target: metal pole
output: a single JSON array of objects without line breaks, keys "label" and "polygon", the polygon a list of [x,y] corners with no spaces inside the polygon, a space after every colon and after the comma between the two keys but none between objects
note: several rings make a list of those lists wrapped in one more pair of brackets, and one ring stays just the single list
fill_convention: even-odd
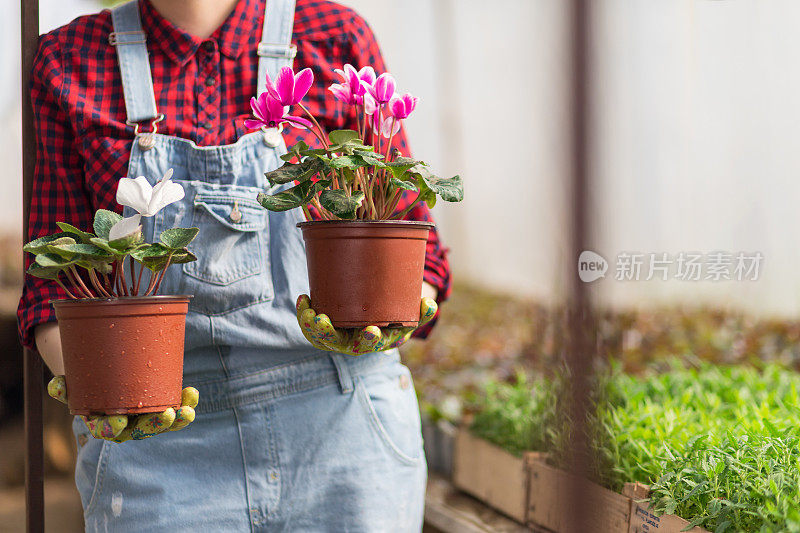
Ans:
[{"label": "metal pole", "polygon": [[[43,367],[39,354],[25,348],[24,353],[24,398],[26,451],[25,470],[26,492],[26,530],[30,533],[44,533],[43,425],[42,421]],[[23,243],[28,239],[28,226],[36,152],[35,135],[29,83],[34,57],[38,46],[39,28],[39,0],[21,0],[21,91],[23,198]]]},{"label": "metal pole", "polygon": [[572,163],[570,186],[571,228],[570,257],[568,264],[570,269],[569,332],[570,336],[567,347],[567,363],[571,377],[571,393],[568,407],[571,426],[570,452],[574,482],[570,483],[568,503],[569,531],[577,532],[593,531],[592,525],[588,523],[586,484],[581,481],[588,475],[592,452],[589,438],[588,423],[591,412],[592,362],[596,346],[594,341],[595,331],[591,302],[586,285],[578,278],[577,263],[580,252],[589,248],[590,132],[590,99],[591,95],[590,48],[591,13],[589,0],[572,0],[569,6],[571,73],[571,157]]}]

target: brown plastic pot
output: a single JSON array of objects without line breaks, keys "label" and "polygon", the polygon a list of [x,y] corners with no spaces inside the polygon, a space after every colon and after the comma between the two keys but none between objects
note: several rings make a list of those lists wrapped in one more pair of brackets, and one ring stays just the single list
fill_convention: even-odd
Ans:
[{"label": "brown plastic pot", "polygon": [[69,408],[71,413],[77,415],[104,414],[131,414],[160,412],[170,407],[179,407],[181,398],[184,350],[185,320],[189,302],[189,296],[155,296],[106,299],[68,300],[52,300],[59,326],[64,364]]},{"label": "brown plastic pot", "polygon": [[360,328],[368,325],[387,326],[416,326],[420,318],[420,304],[427,237],[433,223],[410,221],[311,221],[299,223],[305,241],[312,306],[318,314],[326,314],[337,328]]}]

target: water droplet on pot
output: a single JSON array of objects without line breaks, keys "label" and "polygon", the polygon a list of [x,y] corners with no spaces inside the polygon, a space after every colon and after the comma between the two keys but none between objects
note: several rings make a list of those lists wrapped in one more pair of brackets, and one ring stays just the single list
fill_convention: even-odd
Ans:
[{"label": "water droplet on pot", "polygon": [[150,361],[148,361],[146,365],[148,368],[152,368],[152,362]]},{"label": "water droplet on pot", "polygon": [[121,355],[125,355],[125,351],[123,349],[121,352]]},{"label": "water droplet on pot", "polygon": [[138,408],[142,408],[143,407],[143,403],[141,401],[139,402],[138,402],[137,406]]},{"label": "water droplet on pot", "polygon": [[110,329],[114,328],[115,324],[113,323],[112,322],[109,326],[109,330]]}]

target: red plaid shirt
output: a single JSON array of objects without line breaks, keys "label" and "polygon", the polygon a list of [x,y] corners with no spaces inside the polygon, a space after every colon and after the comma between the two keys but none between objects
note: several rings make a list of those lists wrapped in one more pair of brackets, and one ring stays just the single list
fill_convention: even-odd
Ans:
[{"label": "red plaid shirt", "polygon": [[[37,158],[31,206],[29,239],[58,231],[56,221],[66,221],[82,229],[90,229],[93,213],[100,208],[121,211],[115,200],[118,179],[125,176],[134,135],[132,126],[128,126],[116,51],[107,39],[113,28],[109,11],[82,17],[41,37],[32,75],[32,100],[37,132]],[[249,100],[256,93],[258,56],[256,52],[263,24],[264,0],[240,0],[224,24],[207,39],[194,38],[164,19],[147,0],[139,0],[143,26],[146,32],[158,109],[166,118],[158,125],[160,133],[193,140],[200,146],[230,144],[246,133],[243,122],[250,114]],[[294,69],[312,68],[316,79],[304,103],[326,129],[355,128],[355,115],[333,98],[327,88],[340,79],[332,71],[348,62],[357,68],[372,64],[379,73],[386,70],[378,45],[367,23],[355,11],[325,0],[297,0],[293,41],[298,50]],[[55,283],[27,276],[18,312],[20,334],[24,345],[33,347],[33,327],[56,318],[47,300],[66,296]],[[445,300],[450,290],[450,274],[445,250],[435,231],[431,231],[428,243],[424,279],[439,289],[439,301]],[[300,139],[313,146],[316,141],[309,132],[288,127],[284,134],[289,147]],[[432,220],[427,206],[419,203],[410,212],[408,219]],[[404,131],[397,136],[402,151],[408,152]],[[424,338],[429,327],[417,333]]]}]

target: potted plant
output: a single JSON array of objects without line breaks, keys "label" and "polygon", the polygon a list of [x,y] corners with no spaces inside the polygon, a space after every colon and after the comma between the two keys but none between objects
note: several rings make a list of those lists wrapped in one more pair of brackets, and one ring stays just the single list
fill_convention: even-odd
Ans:
[{"label": "potted plant", "polygon": [[165,206],[182,198],[185,193],[180,184],[171,182],[172,169],[153,187],[145,177],[120,179],[117,192],[117,203],[134,208],[138,213],[128,218],[102,208],[95,213],[92,234],[64,222],[57,223],[61,232],[35,239],[22,249],[36,256],[27,273],[57,283],[69,298],[51,301],[59,324],[70,413],[78,415],[117,415],[161,412],[181,405],[185,321],[189,300],[189,296],[159,296],[158,291],[166,270],[170,265],[195,261],[196,257],[186,248],[199,232],[197,228],[173,228],[160,233],[159,242],[145,243],[142,236],[141,217],[154,215]]},{"label": "potted plant", "polygon": [[[420,321],[420,298],[427,238],[432,223],[401,220],[416,202],[425,201],[431,208],[439,197],[448,202],[458,202],[464,198],[461,177],[441,178],[435,175],[424,162],[402,156],[392,145],[402,123],[415,109],[418,99],[409,94],[395,94],[395,81],[388,72],[377,76],[372,66],[357,70],[349,64],[336,71],[344,80],[328,88],[335,98],[356,112],[359,129],[325,132],[316,119],[301,102],[314,80],[310,68],[296,74],[288,67],[284,67],[275,81],[267,79],[267,91],[250,101],[255,118],[245,124],[250,128],[277,128],[285,124],[309,129],[319,141],[321,148],[311,148],[301,140],[283,156],[284,166],[265,174],[274,192],[259,193],[258,202],[269,211],[281,211],[302,208],[306,221],[298,224],[305,239],[312,305],[317,314],[326,314],[336,328],[360,328],[368,325],[394,327],[416,326]],[[403,210],[396,209],[404,194],[414,194],[414,200]],[[308,118],[288,114],[289,106],[298,105]]]}]

